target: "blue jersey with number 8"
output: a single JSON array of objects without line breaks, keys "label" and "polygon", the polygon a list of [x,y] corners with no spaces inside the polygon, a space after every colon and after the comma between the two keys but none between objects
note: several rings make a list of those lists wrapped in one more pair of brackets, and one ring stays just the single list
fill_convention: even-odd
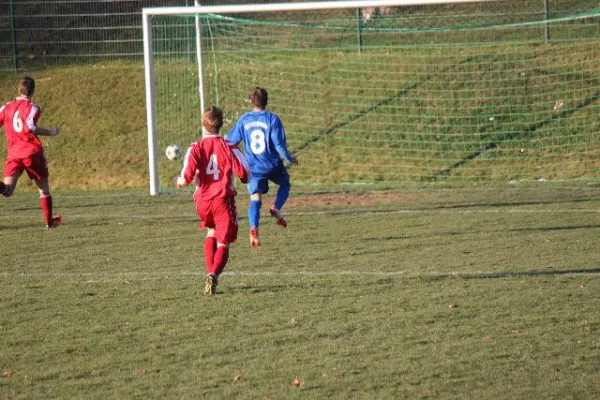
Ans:
[{"label": "blue jersey with number 8", "polygon": [[285,130],[278,116],[268,111],[253,111],[245,114],[241,117],[227,135],[226,140],[236,145],[243,141],[246,156],[251,170],[253,174],[261,175],[265,175],[272,171],[282,163],[282,158],[291,163],[292,157],[287,149]]}]

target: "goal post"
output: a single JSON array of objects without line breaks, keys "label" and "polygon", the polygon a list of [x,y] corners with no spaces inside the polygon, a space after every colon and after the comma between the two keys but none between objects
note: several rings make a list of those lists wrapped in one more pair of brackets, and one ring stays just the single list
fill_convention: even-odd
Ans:
[{"label": "goal post", "polygon": [[[375,0],[243,5],[147,8],[143,10],[144,49],[150,188],[152,196],[173,189],[181,164],[166,160],[163,153],[169,143],[185,147],[200,135],[200,115],[206,104],[214,104],[225,110],[224,134],[249,107],[247,95],[254,86],[264,86],[270,93],[270,108],[282,117],[292,153],[299,153],[301,164],[292,170],[295,183],[311,185],[456,181],[494,182],[498,181],[595,179],[599,174],[600,125],[597,120],[600,100],[598,10],[578,10],[549,20],[541,10],[530,10],[524,5],[507,11],[510,2],[491,0]],[[545,44],[544,29],[552,29],[552,42]],[[187,39],[191,30],[197,35],[193,48]]]}]

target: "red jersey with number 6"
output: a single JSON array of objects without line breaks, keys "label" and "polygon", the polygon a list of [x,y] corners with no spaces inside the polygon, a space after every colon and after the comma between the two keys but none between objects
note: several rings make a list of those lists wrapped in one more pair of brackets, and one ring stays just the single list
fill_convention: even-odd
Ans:
[{"label": "red jersey with number 6", "polygon": [[237,146],[229,144],[218,134],[209,134],[190,146],[185,154],[183,167],[178,182],[188,184],[195,180],[196,188],[194,195],[195,199],[206,201],[217,198],[234,197],[237,193],[234,186],[234,174],[238,176],[243,183],[248,183],[250,171],[244,156]]},{"label": "red jersey with number 6", "polygon": [[41,109],[28,98],[18,98],[0,108],[0,126],[4,125],[7,139],[7,159],[27,158],[34,154],[43,152],[43,145],[37,136],[33,133],[37,127],[37,123],[41,115]]}]

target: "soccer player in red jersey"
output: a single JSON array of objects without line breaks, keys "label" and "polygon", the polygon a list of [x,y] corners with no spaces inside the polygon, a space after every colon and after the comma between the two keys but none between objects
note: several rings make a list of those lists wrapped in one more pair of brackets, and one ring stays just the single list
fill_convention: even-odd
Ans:
[{"label": "soccer player in red jersey", "polygon": [[55,136],[59,134],[60,127],[56,126],[50,129],[43,128],[37,125],[39,119],[41,115],[41,109],[32,100],[35,90],[35,80],[29,77],[25,77],[19,80],[18,89],[18,97],[0,108],[0,126],[4,125],[7,142],[7,157],[4,169],[4,182],[0,182],[0,193],[7,198],[13,194],[18,180],[24,170],[35,183],[40,193],[40,202],[47,228],[56,228],[62,221],[62,216],[53,214],[53,207],[49,184],[49,173],[42,143],[38,136]]},{"label": "soccer player in red jersey", "polygon": [[207,274],[205,280],[204,294],[211,296],[215,294],[219,275],[223,272],[229,257],[229,245],[237,240],[238,226],[235,199],[237,193],[234,187],[233,174],[237,175],[243,183],[247,183],[250,176],[250,169],[244,156],[237,146],[229,144],[220,136],[219,132],[223,124],[223,113],[219,108],[212,106],[203,113],[202,122],[202,138],[190,146],[186,152],[183,167],[177,182],[177,188],[180,189],[195,181],[196,187],[194,194],[194,199],[197,213],[201,219],[199,229],[208,228],[204,246],[205,261]]}]

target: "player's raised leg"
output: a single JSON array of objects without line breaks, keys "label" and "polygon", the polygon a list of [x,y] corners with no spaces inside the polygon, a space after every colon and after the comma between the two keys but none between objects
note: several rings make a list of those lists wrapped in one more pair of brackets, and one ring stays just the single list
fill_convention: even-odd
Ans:
[{"label": "player's raised leg", "polygon": [[278,225],[284,228],[287,227],[287,223],[282,214],[281,210],[283,206],[289,197],[290,192],[291,188],[290,179],[287,172],[284,167],[279,176],[274,179],[275,183],[279,185],[275,201],[273,205],[270,209],[270,213],[277,221]]},{"label": "player's raised leg", "polygon": [[5,175],[3,183],[0,186],[2,187],[1,194],[6,197],[10,197],[13,194],[16,187],[17,182],[23,171],[21,170],[9,175]]}]

